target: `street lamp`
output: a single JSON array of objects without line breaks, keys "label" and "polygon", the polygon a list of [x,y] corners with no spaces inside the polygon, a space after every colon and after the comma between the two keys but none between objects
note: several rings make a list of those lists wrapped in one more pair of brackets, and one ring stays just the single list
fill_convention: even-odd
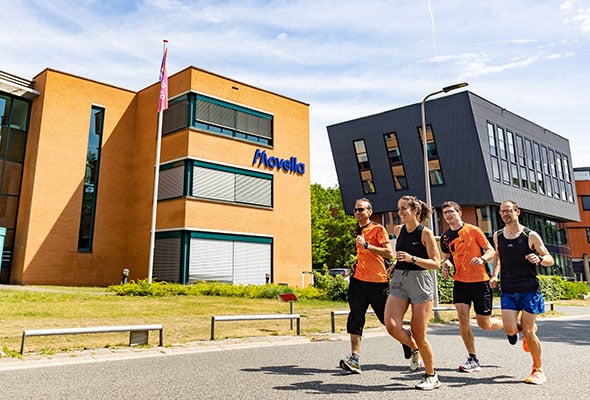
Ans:
[{"label": "street lamp", "polygon": [[[424,164],[425,194],[425,202],[434,209],[432,205],[429,175],[429,169],[427,145],[427,138],[425,114],[425,104],[427,99],[437,94],[450,92],[450,91],[464,87],[469,84],[464,82],[445,87],[441,90],[429,94],[425,96],[421,104],[422,133]],[[439,305],[438,292],[437,275],[436,270],[433,270],[433,276],[435,285],[434,298],[435,318],[439,320],[439,314],[437,309]],[[433,212],[429,217],[429,226],[434,232],[433,219]]]},{"label": "street lamp", "polygon": [[[425,109],[425,103],[427,99],[435,95],[442,93],[446,93],[450,91],[464,87],[468,85],[468,83],[465,82],[445,87],[441,90],[428,94],[423,100],[421,104],[422,132],[423,147],[424,159],[424,167],[425,189],[425,202],[432,207],[431,200],[430,186],[429,173],[428,154],[427,149],[427,134],[426,130]],[[431,213],[429,220],[429,227],[433,230],[433,218]]]}]

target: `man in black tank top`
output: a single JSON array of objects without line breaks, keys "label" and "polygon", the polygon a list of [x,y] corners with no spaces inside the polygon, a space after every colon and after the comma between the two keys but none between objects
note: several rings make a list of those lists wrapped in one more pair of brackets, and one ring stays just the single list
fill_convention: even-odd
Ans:
[{"label": "man in black tank top", "polygon": [[[525,227],[519,223],[520,211],[516,202],[508,200],[502,203],[500,207],[500,215],[505,224],[504,228],[494,233],[494,242],[497,252],[494,258],[494,272],[489,284],[495,286],[499,273],[501,280],[501,302],[503,326],[511,345],[516,344],[519,331],[523,334],[523,349],[531,354],[533,362],[531,375],[524,381],[533,384],[542,384],[546,382],[546,377],[542,369],[541,344],[536,334],[537,327],[536,322],[537,314],[544,313],[544,301],[537,278],[536,263],[547,267],[553,265],[554,261],[540,236],[535,232]],[[518,312],[522,313],[519,321]]]}]

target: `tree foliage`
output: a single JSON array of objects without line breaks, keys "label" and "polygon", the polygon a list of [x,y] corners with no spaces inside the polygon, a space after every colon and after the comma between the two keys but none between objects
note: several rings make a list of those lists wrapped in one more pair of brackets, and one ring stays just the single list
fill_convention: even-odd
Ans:
[{"label": "tree foliage", "polygon": [[354,231],[356,221],[354,217],[345,214],[341,194],[339,188],[324,188],[318,184],[312,184],[311,189],[312,263],[314,269],[341,267],[349,267],[355,258]]}]

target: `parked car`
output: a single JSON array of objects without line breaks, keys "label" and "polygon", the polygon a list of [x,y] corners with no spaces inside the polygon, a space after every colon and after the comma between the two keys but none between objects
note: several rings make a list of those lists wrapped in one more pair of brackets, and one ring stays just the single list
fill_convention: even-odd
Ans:
[{"label": "parked car", "polygon": [[328,270],[328,274],[333,277],[335,278],[336,276],[341,275],[344,280],[349,281],[350,277],[350,273],[348,268],[333,268]]}]

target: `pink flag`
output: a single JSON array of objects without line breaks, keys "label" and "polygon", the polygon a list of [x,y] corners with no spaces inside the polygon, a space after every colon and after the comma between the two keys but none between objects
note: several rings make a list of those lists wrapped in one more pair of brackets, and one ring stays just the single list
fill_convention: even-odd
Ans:
[{"label": "pink flag", "polygon": [[160,79],[160,84],[161,82],[158,104],[158,112],[168,109],[168,88],[167,65],[167,40],[164,40],[164,53],[161,65],[159,81]]}]

